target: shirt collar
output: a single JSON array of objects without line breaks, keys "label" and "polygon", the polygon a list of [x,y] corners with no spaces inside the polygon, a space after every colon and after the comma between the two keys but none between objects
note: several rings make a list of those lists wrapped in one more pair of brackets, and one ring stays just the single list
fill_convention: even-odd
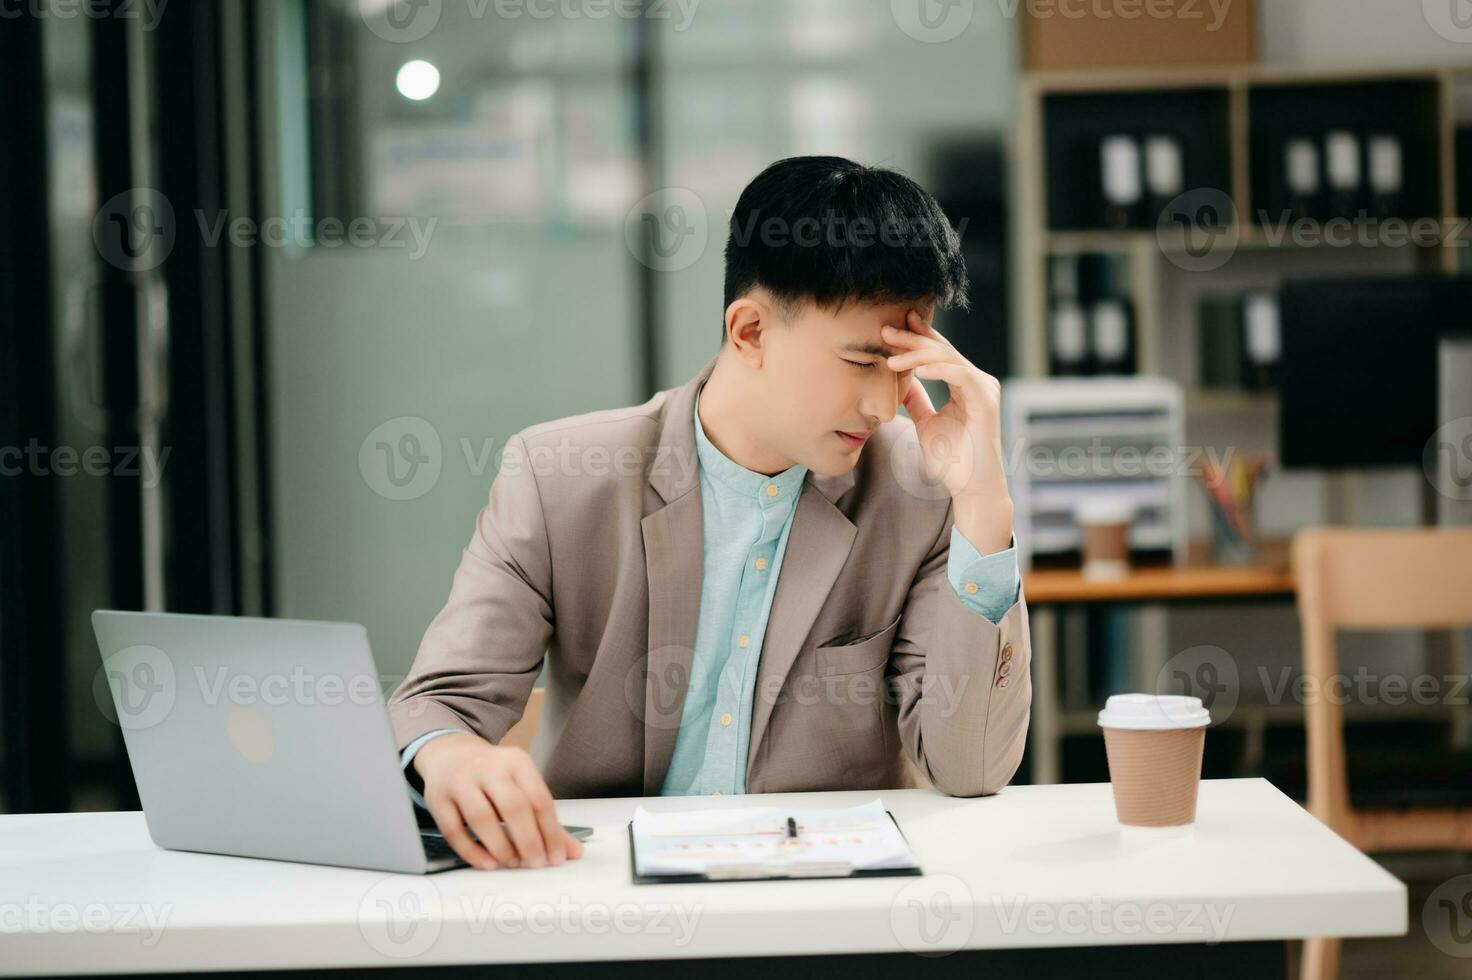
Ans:
[{"label": "shirt collar", "polygon": [[[800,491],[808,468],[801,464],[796,464],[774,475],[769,476],[749,469],[733,461],[709,441],[699,417],[699,390],[695,398],[694,423],[699,463],[703,470],[727,488],[743,495],[755,497],[765,503],[787,500]],[[768,491],[768,485],[776,485],[777,491],[774,495]]]}]

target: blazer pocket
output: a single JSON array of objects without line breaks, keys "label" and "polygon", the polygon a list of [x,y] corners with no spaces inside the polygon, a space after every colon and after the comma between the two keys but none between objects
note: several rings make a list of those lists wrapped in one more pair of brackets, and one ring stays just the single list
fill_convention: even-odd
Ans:
[{"label": "blazer pocket", "polygon": [[897,617],[894,621],[876,633],[849,643],[823,645],[816,648],[817,676],[827,676],[862,672],[874,669],[886,662],[892,649],[893,639],[902,617]]}]

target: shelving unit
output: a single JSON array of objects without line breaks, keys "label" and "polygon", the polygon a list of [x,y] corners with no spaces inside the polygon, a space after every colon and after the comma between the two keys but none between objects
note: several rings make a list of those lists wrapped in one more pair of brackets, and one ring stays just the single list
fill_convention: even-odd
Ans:
[{"label": "shelving unit", "polygon": [[[1128,255],[1130,267],[1130,295],[1135,307],[1140,373],[1159,373],[1158,342],[1162,328],[1156,296],[1160,277],[1178,271],[1168,267],[1167,253],[1185,247],[1183,239],[1162,238],[1153,230],[1061,229],[1050,227],[1047,196],[1048,161],[1044,103],[1054,96],[1219,91],[1226,95],[1227,154],[1230,172],[1228,193],[1238,216],[1254,216],[1250,104],[1253,94],[1275,89],[1417,83],[1432,87],[1436,108],[1436,215],[1447,226],[1458,218],[1455,154],[1457,89],[1472,81],[1472,70],[1451,68],[1366,71],[1287,71],[1252,66],[1179,69],[1028,73],[1021,78],[1014,168],[1020,203],[1014,234],[1019,315],[1013,321],[1014,368],[1023,377],[1047,376],[1047,262],[1050,256],[1094,252]],[[1238,250],[1312,249],[1320,246],[1278,241],[1251,222],[1231,228]],[[1407,245],[1420,251],[1419,264],[1425,271],[1458,271],[1461,251],[1454,237],[1431,247]],[[1396,250],[1390,245],[1356,246],[1386,251]]]},{"label": "shelving unit", "polygon": [[1142,461],[1156,451],[1184,444],[1183,400],[1178,386],[1154,377],[1072,379],[1045,385],[1025,380],[1009,382],[1003,392],[1004,439],[1007,446],[1026,444],[1032,452],[1061,446],[1058,471],[1045,475],[1034,473],[1031,465],[1020,467],[1012,476],[1011,490],[1016,510],[1015,524],[1021,568],[1029,570],[1034,556],[1078,550],[1082,543],[1072,515],[1079,504],[1099,498],[1128,501],[1135,515],[1130,531],[1130,547],[1169,553],[1177,563],[1185,561],[1187,548],[1186,487],[1183,473],[1155,474],[1140,466],[1121,473],[1107,467],[1098,472],[1068,473],[1061,464],[1067,450],[1083,437],[1112,451],[1131,449]]},{"label": "shelving unit", "polygon": [[[1458,120],[1472,120],[1472,69],[1450,67],[1371,70],[1287,70],[1248,66],[1024,73],[1013,145],[1014,184],[1019,194],[1013,224],[1014,288],[1017,299],[1011,341],[1017,378],[1048,377],[1048,264],[1054,256],[1099,253],[1126,257],[1126,292],[1134,310],[1138,374],[1169,377],[1183,385],[1186,419],[1205,414],[1261,415],[1270,425],[1277,417],[1277,392],[1203,388],[1166,358],[1168,330],[1197,329],[1196,323],[1168,322],[1162,291],[1172,276],[1213,276],[1221,273],[1186,271],[1170,260],[1188,245],[1182,236],[1139,227],[1122,230],[1061,226],[1050,220],[1047,111],[1061,97],[1215,92],[1222,97],[1201,100],[1211,113],[1224,102],[1225,191],[1238,218],[1226,231],[1237,252],[1253,257],[1293,253],[1295,273],[1318,258],[1296,259],[1319,250],[1343,255],[1346,247],[1278,240],[1275,230],[1259,226],[1254,198],[1254,110],[1295,89],[1375,86],[1424,92],[1434,121],[1433,152],[1422,155],[1435,171],[1432,217],[1455,232],[1459,212],[1472,211],[1472,201],[1458,202]],[[1159,590],[1116,597],[1093,595],[1066,570],[1033,570],[1023,583],[1032,611],[1035,689],[1030,754],[1034,782],[1060,781],[1063,737],[1097,732],[1095,710],[1065,709],[1060,691],[1060,610],[1098,602],[1126,602],[1133,606],[1129,675],[1135,685],[1149,685],[1169,658],[1167,602],[1230,599],[1292,600],[1292,582],[1285,569],[1274,583],[1233,591],[1180,592],[1178,579],[1191,569],[1159,569]],[[1466,228],[1432,246],[1373,243],[1348,246],[1369,254],[1368,262],[1404,267],[1408,249],[1416,271],[1453,273],[1466,268]],[[1246,764],[1259,757],[1266,727],[1301,723],[1302,707],[1241,704],[1228,725],[1244,730]],[[1351,712],[1352,720],[1398,720],[1446,717],[1445,708],[1372,706]],[[1354,477],[1340,477],[1327,486],[1331,501],[1352,501],[1357,493]],[[1472,145],[1465,131],[1459,135],[1464,148]],[[1193,190],[1188,169],[1185,191]]]}]

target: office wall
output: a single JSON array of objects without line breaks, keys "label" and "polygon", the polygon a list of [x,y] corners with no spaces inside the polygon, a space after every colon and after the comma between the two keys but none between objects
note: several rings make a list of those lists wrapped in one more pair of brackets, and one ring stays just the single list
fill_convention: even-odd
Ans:
[{"label": "office wall", "polygon": [[[380,670],[391,677],[407,670],[428,623],[442,605],[509,435],[538,421],[642,400],[636,266],[622,235],[622,218],[636,197],[632,84],[628,69],[634,25],[618,19],[502,17],[496,5],[436,4],[437,24],[422,38],[402,42],[380,22],[367,26],[354,13],[336,24],[341,39],[330,122],[342,136],[330,173],[309,171],[307,109],[310,78],[329,74],[305,65],[299,45],[306,5],[286,0],[270,6],[275,79],[272,188],[281,213],[419,220],[419,240],[405,231],[366,246],[310,244],[268,248],[269,369],[275,599],[280,616],[363,622],[368,628]],[[432,99],[413,103],[396,90],[396,72],[410,59],[430,60],[441,72],[441,89]]]},{"label": "office wall", "polygon": [[656,182],[693,192],[704,206],[707,243],[686,267],[658,276],[664,313],[660,323],[665,387],[685,380],[714,354],[721,338],[723,251],[730,213],[744,185],[768,163],[793,154],[829,153],[902,170],[925,185],[930,184],[930,155],[938,141],[954,137],[1007,136],[1013,115],[1017,66],[1015,22],[1002,16],[1000,4],[976,3],[962,29],[944,40],[926,41],[909,34],[887,3],[864,0],[816,0],[787,4],[750,0],[706,1],[687,30],[660,32],[659,117],[664,136]]},{"label": "office wall", "polygon": [[[519,429],[546,418],[636,401],[636,353],[628,269],[615,260],[622,244],[605,238],[573,243],[480,238],[445,233],[417,263],[388,253],[279,255],[273,267],[272,395],[273,475],[277,513],[274,561],[279,616],[364,622],[383,672],[405,671],[429,622],[447,597],[453,571],[486,497],[505,439]],[[409,474],[398,440],[413,435],[439,476],[412,499],[393,499],[384,493],[418,492],[386,484],[379,441],[389,446],[401,479]],[[369,475],[365,478],[359,455],[371,437]]]},{"label": "office wall", "polygon": [[[1472,52],[1472,29],[1453,30],[1451,14],[1462,0],[1434,0],[1429,5],[1413,0],[1256,0],[1259,17],[1259,57],[1264,63],[1287,66],[1322,65],[1364,66],[1466,64]],[[1450,37],[1437,32],[1430,18],[1446,18],[1438,24]]]}]

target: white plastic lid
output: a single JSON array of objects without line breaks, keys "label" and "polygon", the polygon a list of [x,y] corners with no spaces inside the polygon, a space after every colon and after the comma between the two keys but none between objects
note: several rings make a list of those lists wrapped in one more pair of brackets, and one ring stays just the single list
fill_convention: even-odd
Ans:
[{"label": "white plastic lid", "polygon": [[1204,727],[1210,724],[1210,715],[1199,698],[1191,696],[1132,693],[1110,696],[1098,717],[1100,727],[1128,730],[1163,730]]},{"label": "white plastic lid", "polygon": [[1074,518],[1079,525],[1131,523],[1134,515],[1135,507],[1130,500],[1112,497],[1087,497],[1076,502],[1074,508]]}]

